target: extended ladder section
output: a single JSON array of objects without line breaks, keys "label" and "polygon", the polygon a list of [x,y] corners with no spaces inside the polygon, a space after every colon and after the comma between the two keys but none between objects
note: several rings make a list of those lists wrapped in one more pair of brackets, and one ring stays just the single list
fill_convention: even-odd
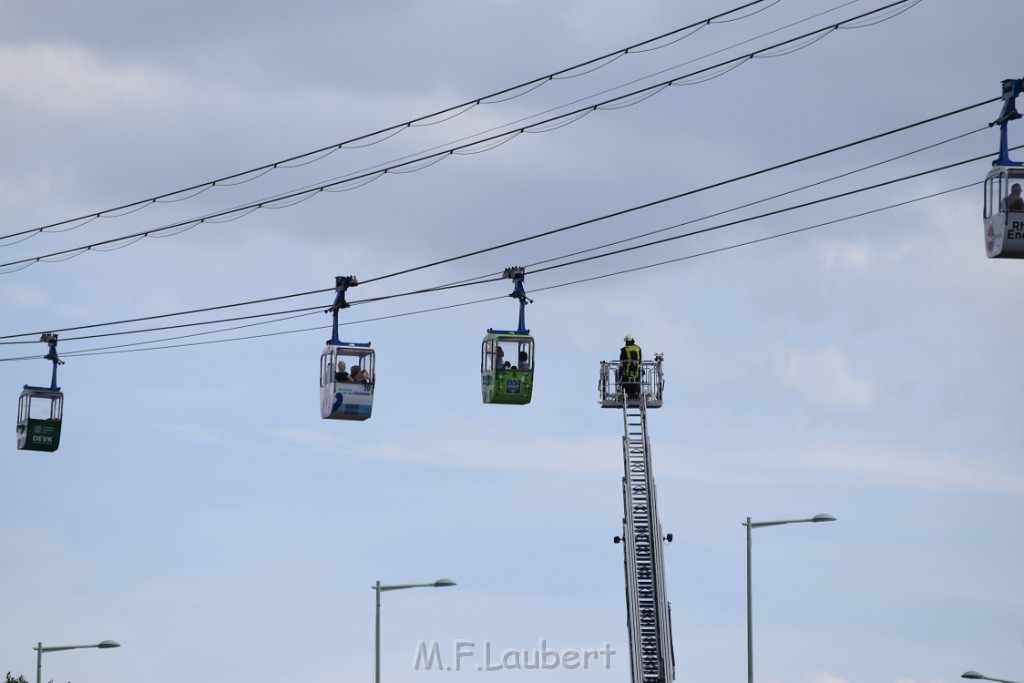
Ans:
[{"label": "extended ladder section", "polygon": [[670,608],[666,594],[664,577],[663,538],[657,511],[655,484],[651,467],[651,454],[646,422],[646,402],[641,394],[640,400],[628,400],[623,407],[624,425],[623,449],[624,459],[623,497],[624,501],[623,537],[615,539],[624,543],[627,611],[631,653],[632,683],[667,683],[674,680],[674,656],[672,646]]}]

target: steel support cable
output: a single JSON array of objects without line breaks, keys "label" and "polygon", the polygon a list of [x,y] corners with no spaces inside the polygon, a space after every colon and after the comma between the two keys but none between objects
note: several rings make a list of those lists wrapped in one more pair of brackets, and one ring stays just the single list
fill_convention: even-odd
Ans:
[{"label": "steel support cable", "polygon": [[[220,319],[199,321],[139,329],[85,335],[63,338],[62,342],[146,333],[255,319],[281,315],[306,314],[325,311],[323,304],[310,307],[246,315]],[[389,295],[348,302],[349,307],[407,296],[444,291],[470,286],[500,281],[504,277],[491,277],[490,279],[476,278],[466,281],[451,283]],[[192,315],[199,312],[206,312],[247,305],[258,302],[245,302],[194,310],[190,312],[172,313],[120,321],[113,323],[101,323],[65,328],[57,328],[49,331],[59,333],[132,323],[183,315]],[[334,287],[322,290],[262,299],[259,303],[263,303],[315,293],[334,292]],[[37,339],[33,340],[0,342],[0,346],[6,345],[39,343]],[[8,339],[24,335],[10,335],[1,339]],[[31,333],[37,336],[42,333]]]},{"label": "steel support cable", "polygon": [[[75,341],[141,334],[163,331],[182,329],[265,318],[275,316],[285,316],[298,317],[302,315],[308,315],[324,311],[322,306],[303,308],[254,314],[211,320],[198,321],[137,329],[93,334],[62,338],[61,343]],[[264,321],[272,324],[279,321]]]},{"label": "steel support cable", "polygon": [[[717,23],[726,23],[724,18],[770,0],[753,0],[737,7],[654,37],[531,80],[425,115],[315,150],[216,179],[97,212],[1,236],[0,242],[21,236],[37,234],[78,222],[86,223],[98,218],[129,214],[156,203],[167,201],[172,197],[188,194],[183,199],[191,198],[213,187],[237,185],[259,177],[269,172],[312,157],[322,158],[340,149],[378,138],[387,139],[409,128],[425,125],[432,119],[446,120],[478,105],[503,102],[526,93],[512,94],[520,90],[530,91],[548,82],[572,77],[571,72],[582,71],[579,75],[586,75],[619,57],[663,48],[675,44],[676,39],[654,48],[641,49],[682,33]],[[754,12],[729,21],[743,19],[758,13]],[[769,8],[782,0],[771,0]]]},{"label": "steel support cable", "polygon": [[[968,184],[839,218],[770,235],[657,262],[533,289],[530,291],[537,292],[548,291],[659,267],[801,233],[907,205],[976,186],[981,183],[974,182]],[[329,329],[328,324],[315,327],[230,338],[134,349],[121,349],[117,346],[66,352],[61,355],[70,356],[105,355],[120,353],[150,351],[240,341]],[[356,325],[422,314],[505,299],[507,295],[430,308],[346,322],[341,325]],[[0,362],[41,359],[40,355],[12,358],[2,358]],[[140,342],[133,345],[159,344],[185,337]],[[224,330],[203,332],[199,334],[215,334]]]},{"label": "steel support cable", "polygon": [[[789,212],[862,193],[989,158],[989,155],[983,155],[848,191],[728,222],[649,242],[530,271],[535,274],[559,269],[664,244],[678,240]],[[283,311],[210,321],[206,321],[139,330],[124,331],[70,338],[65,341],[74,341],[104,337],[119,336],[229,322],[324,309],[318,307],[314,309],[297,309],[293,311]],[[501,277],[488,280],[466,281],[349,302],[351,306],[362,305],[427,293],[432,293],[499,281]],[[875,209],[807,228],[795,230],[783,234],[791,234],[883,210]],[[752,244],[767,239],[760,238],[748,242]],[[713,253],[724,249],[720,248],[707,252]],[[973,183],[962,187],[967,187],[978,184]],[[543,291],[542,287],[532,291]],[[667,263],[684,259],[675,259]]]},{"label": "steel support cable", "polygon": [[[169,345],[156,347],[128,349],[121,349],[117,346],[66,352],[62,352],[62,357],[99,355],[159,350],[240,341],[331,329],[329,324],[312,327],[264,333],[263,334]],[[399,313],[353,321],[339,323],[342,326],[361,324],[435,312],[507,299],[507,295],[467,301],[410,312]],[[148,342],[140,342],[134,345],[155,344],[203,334],[214,334],[226,330],[216,330],[164,340],[152,340]],[[1,361],[39,360],[42,356],[0,359]]]},{"label": "steel support cable", "polygon": [[[963,107],[885,132],[874,135],[729,179],[597,217],[496,245],[362,281],[365,284],[422,270],[494,251],[631,213],[708,190],[713,189],[847,149],[940,120],[1000,100],[994,99]],[[170,317],[208,312],[287,299],[333,292],[333,287],[309,291],[184,311],[96,324],[64,328],[55,331],[62,332],[133,323]],[[41,331],[0,336],[0,340],[15,339],[19,337],[32,337],[32,339],[18,342],[0,341],[0,346],[15,343],[36,343]]]},{"label": "steel support cable", "polygon": [[[590,100],[669,72],[709,57],[735,48],[819,17],[860,0],[847,0],[841,4],[784,26],[689,60],[644,76],[592,94],[546,110],[505,123],[453,141],[395,159],[385,163],[396,163],[401,160],[413,158],[418,154],[445,148],[453,144],[473,139],[502,129],[520,123]],[[377,174],[365,178],[357,185],[327,190],[333,192],[350,191],[374,181],[382,175],[379,165],[346,174],[343,178],[366,171],[376,170]],[[530,129],[530,133],[547,132],[570,124],[594,111],[589,109],[579,112],[577,117],[569,121],[556,123],[544,130]],[[717,73],[708,75],[700,81],[712,80],[738,67],[742,63],[738,62],[728,66]],[[474,154],[501,146],[513,138],[507,137],[495,143],[487,150],[464,152],[462,154]],[[638,102],[631,102],[627,104],[604,108],[610,110],[631,106]],[[661,90],[638,97],[638,101],[651,97]]]},{"label": "steel support cable", "polygon": [[[539,116],[579,103],[652,78],[675,70],[707,58],[733,49],[814,19],[859,1],[860,0],[848,0],[839,5],[783,26],[708,53],[703,55],[641,77],[598,92],[586,97],[577,99],[566,104],[543,111],[534,116]],[[720,72],[706,76],[701,81],[714,79],[738,67],[740,62],[723,68]],[[524,117],[509,124],[521,122],[533,117]],[[500,127],[496,127],[484,132],[489,132],[500,129]]]},{"label": "steel support cable", "polygon": [[762,219],[862,193],[949,169],[991,158],[990,154],[980,156],[912,174],[822,198],[817,199],[759,214],[661,239],[563,263],[533,270],[531,275],[568,266],[574,265],[664,244],[688,237],[704,234],[748,222]]},{"label": "steel support cable", "polygon": [[[75,331],[130,324],[174,317],[190,315],[278,301],[334,291],[334,287],[264,298],[242,302],[193,309],[185,311],[145,316],[111,322],[99,323],[62,328],[50,331],[61,333]],[[36,337],[38,339],[14,342],[6,341],[0,341],[0,345],[37,343],[42,332],[34,332],[0,336],[0,340],[15,339],[19,337]],[[298,309],[292,312],[322,310],[321,306]]]},{"label": "steel support cable", "polygon": [[[214,330],[208,330],[159,339],[127,343],[92,349],[69,351],[61,351],[61,357],[66,357],[86,355],[92,355],[92,351],[109,351],[117,349],[124,349],[197,337],[228,332],[263,325],[280,323],[311,315],[319,310],[283,317],[277,320],[255,322]],[[96,338],[105,335],[97,335],[93,337],[68,338],[60,341],[64,342]],[[5,360],[20,360],[37,359],[41,357],[39,355]],[[271,334],[253,335],[250,338],[257,338],[281,333],[269,333]]]},{"label": "steel support cable", "polygon": [[791,189],[707,214],[676,224],[623,238],[597,246],[527,264],[524,268],[531,269],[543,264],[551,263],[601,249],[638,240],[653,235],[704,221],[770,201],[794,194],[868,170],[947,144],[987,130],[987,126],[892,157]]},{"label": "steel support cable", "polygon": [[671,85],[676,85],[696,75],[714,71],[735,63],[737,65],[755,58],[760,53],[770,51],[820,33],[831,33],[844,24],[908,3],[916,4],[922,0],[898,0],[888,5],[827,27],[787,40],[740,57],[619,96],[519,128],[463,145],[453,147],[388,167],[303,189],[203,216],[91,244],[0,264],[1,274],[15,272],[38,262],[60,258],[70,258],[98,247],[154,235],[193,222],[204,223],[236,214],[244,215],[256,209],[271,208],[273,204],[286,202],[308,194],[315,194],[348,183],[362,180],[366,177],[398,172],[426,163],[432,163],[474,147],[490,145],[497,141],[536,129],[540,130],[556,121],[578,117],[589,112],[613,107],[618,103],[632,100],[645,93],[660,91]]},{"label": "steel support cable", "polygon": [[407,274],[445,264],[575,229],[684,198],[702,192],[720,188],[740,181],[749,179],[864,144],[871,142],[965,112],[975,108],[991,104],[1002,99],[997,97],[935,116],[888,131],[863,138],[853,142],[847,143],[731,178],[706,185],[690,190],[596,217],[507,242],[406,269],[362,281],[367,283]]},{"label": "steel support cable", "polygon": [[[658,262],[593,276],[560,284],[543,287],[533,288],[531,292],[541,292],[572,285],[585,283],[607,278],[654,268],[717,253],[723,252],[796,234],[828,226],[866,216],[970,188],[981,184],[981,182],[974,182],[933,193],[912,199],[811,225],[744,241]],[[355,321],[351,324],[355,324],[362,321]]]},{"label": "steel support cable", "polygon": [[[961,166],[990,158],[990,155],[986,154],[899,177],[858,188],[751,216],[669,237],[539,269],[530,271],[534,275],[544,272],[664,244],[681,239],[715,231],[741,224],[762,219],[848,197]],[[468,281],[459,283],[366,299],[352,301],[349,305],[357,305],[399,298],[407,296],[481,284],[486,281]],[[960,189],[978,184],[972,183],[955,189]],[[868,211],[854,216],[866,215],[874,211]]]}]

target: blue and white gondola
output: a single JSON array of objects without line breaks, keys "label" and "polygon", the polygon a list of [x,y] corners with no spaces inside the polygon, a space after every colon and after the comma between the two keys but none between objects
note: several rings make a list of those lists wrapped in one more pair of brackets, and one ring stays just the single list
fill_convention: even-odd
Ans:
[{"label": "blue and white gondola", "polygon": [[1015,185],[1024,185],[1024,164],[1011,160],[1009,156],[1007,127],[1009,122],[1022,117],[1015,109],[1015,100],[1021,90],[1022,82],[1021,78],[1002,81],[1004,106],[999,118],[990,125],[1000,125],[1000,146],[999,157],[987,175],[984,184],[983,216],[986,253],[989,258],[1024,258],[1024,205],[1016,201],[1013,189]]},{"label": "blue and white gondola", "polygon": [[321,354],[320,369],[320,402],[321,418],[326,419],[363,421],[371,418],[376,377],[375,355],[370,343],[343,342],[338,337],[338,311],[348,306],[344,297],[347,288],[359,284],[354,276],[339,276],[336,280],[336,299],[330,310],[333,314],[333,334]]}]

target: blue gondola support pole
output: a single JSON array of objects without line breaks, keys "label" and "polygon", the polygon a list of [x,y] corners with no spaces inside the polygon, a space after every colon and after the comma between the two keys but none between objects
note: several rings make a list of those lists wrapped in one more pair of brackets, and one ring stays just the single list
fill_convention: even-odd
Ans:
[{"label": "blue gondola support pole", "polygon": [[1002,82],[1002,97],[1004,105],[1000,115],[996,120],[989,124],[991,126],[1000,125],[1000,143],[999,158],[993,162],[993,166],[1022,166],[1024,162],[1013,162],[1009,157],[1008,135],[1007,128],[1010,121],[1021,118],[1021,114],[1017,112],[1015,104],[1016,98],[1020,93],[1024,79],[1007,79]]},{"label": "blue gondola support pole", "polygon": [[525,305],[533,301],[526,296],[524,287],[525,271],[524,267],[510,267],[505,269],[503,277],[513,280],[515,286],[513,291],[509,296],[519,301],[519,314],[517,334],[528,335],[529,331],[525,325]]},{"label": "blue gondola support pole", "polygon": [[43,358],[52,362],[52,373],[50,391],[59,391],[57,384],[57,366],[64,364],[64,361],[60,360],[56,349],[58,338],[56,333],[43,333],[40,340],[48,344],[48,352]]},{"label": "blue gondola support pole", "polygon": [[349,303],[345,299],[345,294],[349,287],[354,287],[358,285],[358,279],[354,276],[336,276],[336,297],[334,302],[329,310],[332,312],[332,338],[330,343],[337,346],[341,344],[339,336],[339,330],[338,313],[340,309],[349,307]]}]

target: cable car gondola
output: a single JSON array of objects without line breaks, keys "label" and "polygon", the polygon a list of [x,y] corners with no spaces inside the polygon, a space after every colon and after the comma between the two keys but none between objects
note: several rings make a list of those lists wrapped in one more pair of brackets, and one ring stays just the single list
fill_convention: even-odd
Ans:
[{"label": "cable car gondola", "polygon": [[56,349],[57,335],[52,333],[44,333],[40,339],[49,345],[48,353],[44,358],[51,361],[53,365],[51,384],[49,388],[25,385],[19,399],[17,426],[17,449],[22,450],[54,452],[59,448],[62,421],[63,395],[56,382],[57,365],[64,363],[59,360]]},{"label": "cable car gondola", "polygon": [[1012,79],[1002,81],[1004,106],[999,118],[991,124],[1000,126],[1000,146],[999,157],[986,177],[984,185],[984,205],[983,212],[986,253],[989,258],[1024,258],[1024,202],[1021,198],[1020,186],[1024,184],[1024,164],[1010,160],[1008,153],[1007,126],[1010,121],[1022,117],[1015,109],[1015,100],[1021,89],[1022,79]]},{"label": "cable car gondola", "polygon": [[531,401],[535,366],[534,340],[525,326],[525,306],[530,300],[526,297],[523,285],[526,271],[521,267],[511,267],[504,270],[504,277],[514,280],[515,289],[509,296],[519,300],[519,321],[517,331],[488,329],[482,343],[481,358],[481,384],[483,403],[525,405]]},{"label": "cable car gondola", "polygon": [[363,343],[341,342],[338,333],[338,311],[349,306],[345,300],[345,292],[349,286],[356,286],[358,282],[354,276],[338,276],[336,280],[336,299],[330,310],[333,314],[333,336],[327,343],[321,355],[320,370],[320,396],[321,418],[326,419],[363,421],[371,417],[376,374],[374,352],[369,342]]}]

